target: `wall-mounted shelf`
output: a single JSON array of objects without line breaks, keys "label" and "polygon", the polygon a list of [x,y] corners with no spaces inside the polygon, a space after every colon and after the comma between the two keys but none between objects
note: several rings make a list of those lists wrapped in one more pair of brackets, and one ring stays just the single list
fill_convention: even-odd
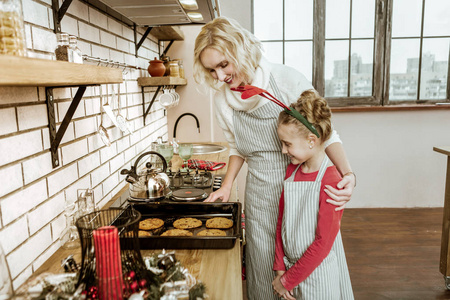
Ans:
[{"label": "wall-mounted shelf", "polygon": [[[167,76],[162,77],[138,77],[138,83],[141,87],[142,98],[143,108],[144,113],[143,118],[144,126],[145,124],[145,119],[149,112],[162,86],[179,86],[187,84],[187,79],[183,78]],[[147,109],[145,108],[144,87],[157,87],[157,89],[153,96],[153,97]]]},{"label": "wall-mounted shelf", "polygon": [[122,76],[122,70],[113,68],[71,63],[67,62],[5,55],[0,55],[0,86],[41,86],[62,87],[86,85],[93,85],[111,83],[120,83],[123,81]]},{"label": "wall-mounted shelf", "polygon": [[[59,166],[58,147],[84,93],[87,86],[114,83],[123,83],[122,69],[79,64],[66,62],[14,56],[0,55],[0,86],[41,86],[45,87],[46,93],[46,99],[49,125],[50,145],[53,168]],[[53,89],[59,87],[75,87],[79,87],[57,132],[56,129],[55,114],[53,96]]]},{"label": "wall-mounted shelf", "polygon": [[159,41],[165,41],[180,40],[184,40],[185,37],[183,31],[177,26],[161,26],[159,27],[153,27],[152,32],[151,30],[152,35],[156,37]]},{"label": "wall-mounted shelf", "polygon": [[149,87],[153,86],[153,87],[157,86],[168,85],[186,85],[187,83],[187,79],[183,78],[167,76],[163,76],[165,77],[139,77],[138,80],[138,84],[142,87]]}]

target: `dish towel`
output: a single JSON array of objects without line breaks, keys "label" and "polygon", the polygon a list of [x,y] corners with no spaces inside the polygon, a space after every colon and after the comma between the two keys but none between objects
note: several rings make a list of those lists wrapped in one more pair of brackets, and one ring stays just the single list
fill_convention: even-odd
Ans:
[{"label": "dish towel", "polygon": [[[214,171],[218,170],[222,168],[227,164],[223,162],[218,162],[208,161],[197,159],[189,159],[188,162],[188,167],[191,169],[199,169],[203,170]],[[183,167],[185,167],[184,165],[183,163]]]}]

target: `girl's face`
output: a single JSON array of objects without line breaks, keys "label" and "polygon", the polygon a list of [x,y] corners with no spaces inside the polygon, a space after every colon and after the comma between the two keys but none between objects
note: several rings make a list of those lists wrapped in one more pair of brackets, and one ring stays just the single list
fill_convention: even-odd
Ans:
[{"label": "girl's face", "polygon": [[281,123],[278,127],[277,132],[280,140],[282,144],[282,153],[288,155],[291,160],[291,164],[301,164],[308,160],[313,156],[315,152],[309,147],[313,145],[312,142],[309,138],[301,136],[295,126],[291,124],[286,125]]},{"label": "girl's face", "polygon": [[205,48],[200,55],[200,60],[202,64],[210,73],[213,78],[225,83],[229,85],[230,88],[235,88],[239,86],[244,84],[243,81],[236,73],[234,64],[228,61],[222,53],[214,49],[210,48]]}]

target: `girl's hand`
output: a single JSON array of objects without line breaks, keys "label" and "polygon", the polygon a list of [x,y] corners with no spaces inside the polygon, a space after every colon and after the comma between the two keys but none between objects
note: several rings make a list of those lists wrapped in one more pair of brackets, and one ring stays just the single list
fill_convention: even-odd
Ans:
[{"label": "girl's hand", "polygon": [[[281,277],[281,275],[277,275],[272,283],[273,289],[274,289],[274,293],[283,298],[283,299],[294,300],[296,299],[292,296],[292,291],[289,291],[286,289],[284,287],[281,283],[280,279]],[[283,272],[281,271],[277,271],[277,273],[279,272]]]},{"label": "girl's hand", "polygon": [[228,202],[230,197],[231,190],[226,187],[222,186],[221,188],[214,192],[212,192],[204,202],[214,202],[218,199],[221,199],[221,202]]},{"label": "girl's hand", "polygon": [[332,186],[326,185],[325,191],[331,199],[327,199],[328,203],[338,206],[335,210],[338,211],[344,209],[347,202],[350,201],[356,182],[356,176],[352,173],[348,173],[350,174],[344,176],[342,180],[339,182],[337,186],[340,189],[333,188]]}]

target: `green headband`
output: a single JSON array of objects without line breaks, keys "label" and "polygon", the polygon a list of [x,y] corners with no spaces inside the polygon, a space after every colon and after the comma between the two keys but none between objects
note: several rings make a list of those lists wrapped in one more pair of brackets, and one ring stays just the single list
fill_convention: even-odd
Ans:
[{"label": "green headband", "polygon": [[285,112],[298,120],[304,125],[313,133],[319,138],[321,137],[313,125],[299,112],[293,108],[291,107],[288,108],[284,108],[284,110]]}]

